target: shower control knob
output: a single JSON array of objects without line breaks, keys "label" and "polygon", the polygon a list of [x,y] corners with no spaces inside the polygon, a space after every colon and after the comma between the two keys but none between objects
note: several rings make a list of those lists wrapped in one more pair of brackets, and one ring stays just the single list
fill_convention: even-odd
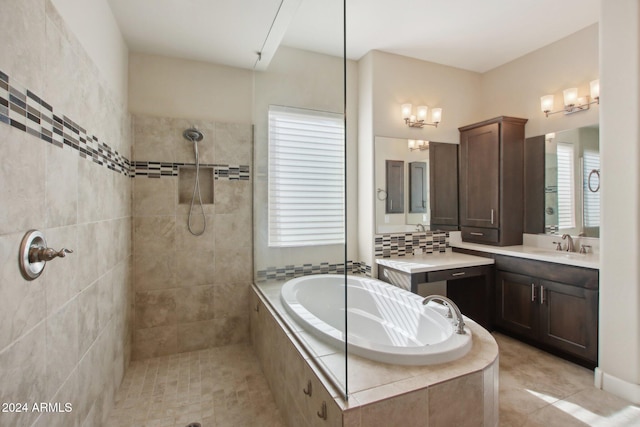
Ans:
[{"label": "shower control knob", "polygon": [[30,281],[38,278],[44,269],[46,262],[50,261],[57,257],[64,258],[69,253],[73,253],[72,250],[64,248],[58,251],[54,249],[47,247],[47,243],[43,233],[37,230],[30,230],[24,236],[21,243],[19,253],[19,263],[21,274],[25,279]]},{"label": "shower control knob", "polygon": [[73,253],[73,251],[69,249],[63,248],[59,251],[55,251],[55,250],[51,248],[35,247],[31,247],[29,255],[29,262],[50,261],[57,257],[65,257],[67,253]]}]

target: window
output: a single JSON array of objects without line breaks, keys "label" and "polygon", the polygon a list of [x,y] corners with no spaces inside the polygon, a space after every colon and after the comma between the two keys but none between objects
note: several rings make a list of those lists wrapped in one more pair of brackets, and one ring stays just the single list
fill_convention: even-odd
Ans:
[{"label": "window", "polygon": [[574,177],[574,146],[570,143],[557,143],[557,150],[558,174],[558,225],[560,229],[575,228],[575,210]]},{"label": "window", "polygon": [[268,195],[269,215],[269,247],[286,247],[338,244],[345,243],[344,148],[344,122],[341,114],[276,106],[269,106],[269,191]]}]

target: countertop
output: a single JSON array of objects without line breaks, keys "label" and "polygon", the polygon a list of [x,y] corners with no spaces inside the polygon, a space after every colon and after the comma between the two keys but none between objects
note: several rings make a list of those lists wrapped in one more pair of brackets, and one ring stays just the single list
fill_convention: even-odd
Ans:
[{"label": "countertop", "polygon": [[459,248],[483,252],[549,262],[588,268],[595,269],[599,269],[600,261],[598,254],[582,254],[575,252],[554,251],[550,249],[531,246],[518,245],[514,246],[506,246],[502,247],[456,241],[451,240],[449,245],[453,248]]},{"label": "countertop", "polygon": [[382,258],[376,258],[376,263],[394,269],[411,274],[452,269],[494,264],[494,259],[453,252],[448,250],[444,253],[433,253],[417,255],[409,255],[400,257]]}]

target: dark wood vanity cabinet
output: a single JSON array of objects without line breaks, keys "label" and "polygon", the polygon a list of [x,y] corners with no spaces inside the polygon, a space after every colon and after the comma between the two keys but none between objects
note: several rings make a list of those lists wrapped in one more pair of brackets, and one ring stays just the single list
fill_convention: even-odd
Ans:
[{"label": "dark wood vanity cabinet", "polygon": [[432,230],[457,231],[459,226],[458,203],[458,145],[454,144],[430,142],[429,148],[430,198],[430,208],[431,212],[430,225]]},{"label": "dark wood vanity cabinet", "polygon": [[513,334],[527,341],[566,356],[587,366],[594,367],[597,363],[598,323],[598,271],[590,269],[505,256],[495,255],[496,275],[496,310],[494,322],[497,329]]},{"label": "dark wood vanity cabinet", "polygon": [[459,199],[461,232],[463,241],[503,246],[522,244],[524,202],[523,191],[524,131],[525,119],[502,116],[497,118],[460,128],[459,177]]}]

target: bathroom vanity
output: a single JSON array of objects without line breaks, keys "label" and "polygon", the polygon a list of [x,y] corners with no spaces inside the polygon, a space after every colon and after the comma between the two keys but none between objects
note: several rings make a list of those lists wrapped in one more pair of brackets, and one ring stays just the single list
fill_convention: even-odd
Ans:
[{"label": "bathroom vanity", "polygon": [[418,294],[418,285],[442,281],[447,281],[447,296],[453,300],[463,313],[487,329],[491,330],[491,319],[493,303],[492,292],[493,284],[493,259],[448,251],[444,253],[423,254],[415,256],[408,256],[376,259],[378,271],[378,279]]}]

